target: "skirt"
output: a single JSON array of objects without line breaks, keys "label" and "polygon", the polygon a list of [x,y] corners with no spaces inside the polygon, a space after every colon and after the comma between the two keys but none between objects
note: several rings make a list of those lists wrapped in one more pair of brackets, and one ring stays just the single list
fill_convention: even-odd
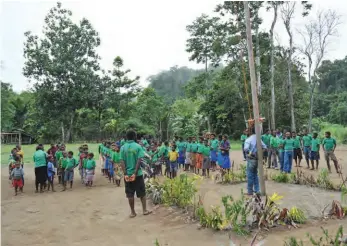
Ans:
[{"label": "skirt", "polygon": [[94,170],[93,169],[91,170],[86,170],[86,181],[88,182],[92,182],[93,180],[94,174]]},{"label": "skirt", "polygon": [[210,154],[211,156],[211,157],[210,161],[215,162],[219,161],[218,160],[218,158],[217,151],[215,150],[211,150]]},{"label": "skirt", "polygon": [[221,164],[219,164],[221,168],[226,169],[230,169],[231,165],[230,159],[229,155],[221,155],[221,162],[222,160]]},{"label": "skirt", "polygon": [[209,157],[208,156],[204,156],[203,161],[203,163],[202,168],[205,169],[210,169],[211,167],[211,162]]},{"label": "skirt", "polygon": [[196,153],[196,167],[199,169],[203,168],[202,167],[203,159],[203,155],[200,153]]},{"label": "skirt", "polygon": [[177,160],[179,164],[184,164],[185,162],[185,160],[184,151],[179,151],[179,155],[178,160]]},{"label": "skirt", "polygon": [[190,165],[191,163],[191,152],[186,152],[185,163],[186,165]]},{"label": "skirt", "polygon": [[217,162],[219,166],[222,166],[223,162],[223,157],[221,153],[222,152],[217,152]]},{"label": "skirt", "polygon": [[35,170],[35,176],[36,182],[43,185],[46,182],[47,178],[47,166],[42,166],[40,167],[36,167]]},{"label": "skirt", "polygon": [[195,165],[196,167],[196,157],[197,153],[191,153],[191,161],[190,165],[194,167]]}]

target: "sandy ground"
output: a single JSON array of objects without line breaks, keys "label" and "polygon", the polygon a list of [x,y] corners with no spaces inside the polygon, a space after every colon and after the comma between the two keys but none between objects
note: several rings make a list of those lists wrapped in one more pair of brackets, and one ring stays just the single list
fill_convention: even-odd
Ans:
[{"label": "sandy ground", "polygon": [[[184,221],[185,216],[181,211],[163,207],[156,208],[150,207],[155,212],[150,216],[142,216],[140,201],[136,201],[137,218],[128,219],[129,210],[123,187],[118,188],[111,184],[99,174],[96,174],[95,187],[88,189],[81,184],[77,172],[73,189],[60,193],[61,187],[55,187],[59,191],[55,193],[47,192],[40,194],[34,194],[34,169],[28,166],[26,170],[24,193],[14,197],[7,174],[7,168],[2,168],[1,182],[2,188],[1,196],[2,220],[2,245],[43,245],[47,246],[70,245],[81,245],[85,246],[94,245],[142,245],[146,246],[154,245],[154,241],[158,239],[161,245],[214,245],[218,246],[229,245],[231,241],[237,245],[248,245],[252,238],[244,238],[225,232],[215,232],[209,229],[197,230],[197,225]],[[268,194],[276,192],[284,196],[282,207],[290,207],[295,205],[303,209],[310,218],[319,217],[322,207],[334,199],[340,200],[340,194],[336,192],[329,192],[303,186],[275,183],[268,180],[267,185]],[[274,229],[267,235],[263,235],[259,237],[265,245],[283,245],[284,239],[293,236],[304,239],[307,231],[315,235],[320,235],[320,225],[332,232],[342,223],[347,231],[347,220],[333,220],[328,222],[313,221],[298,229],[290,229],[278,228]],[[202,183],[199,191],[203,198],[205,206],[216,205],[220,204],[221,195],[232,194],[236,199],[240,194],[240,188],[246,189],[246,183],[235,185],[224,185],[216,184],[211,180],[206,180]],[[340,149],[335,152],[342,165],[346,165],[347,156],[346,149]],[[230,154],[235,164],[242,163],[241,151],[235,151]],[[335,174],[331,174],[332,178],[338,183],[341,179]],[[325,167],[325,163],[321,161],[320,168]],[[306,172],[315,173],[317,172],[304,170]]]}]

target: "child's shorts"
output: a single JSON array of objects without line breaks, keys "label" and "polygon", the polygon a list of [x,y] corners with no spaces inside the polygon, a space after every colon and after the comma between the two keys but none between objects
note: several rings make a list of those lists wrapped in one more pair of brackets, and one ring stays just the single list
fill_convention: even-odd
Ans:
[{"label": "child's shorts", "polygon": [[170,172],[177,172],[178,166],[178,165],[177,161],[173,162],[170,162]]},{"label": "child's shorts", "polygon": [[13,187],[17,187],[22,188],[23,186],[23,179],[22,178],[20,179],[13,179],[12,183]]},{"label": "child's shorts", "polygon": [[319,160],[320,159],[319,154],[319,152],[315,151],[311,151],[310,154],[310,160]]},{"label": "child's shorts", "polygon": [[74,172],[73,170],[71,171],[65,171],[64,180],[65,182],[69,182],[73,181],[74,176]]}]

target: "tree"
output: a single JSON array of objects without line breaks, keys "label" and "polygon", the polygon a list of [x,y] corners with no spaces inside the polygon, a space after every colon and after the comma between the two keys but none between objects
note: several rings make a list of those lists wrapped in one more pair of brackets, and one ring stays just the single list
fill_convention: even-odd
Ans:
[{"label": "tree", "polygon": [[72,14],[69,10],[62,8],[61,3],[57,3],[57,6],[51,9],[46,17],[42,35],[34,35],[29,32],[25,32],[26,40],[24,50],[25,63],[23,71],[24,75],[34,82],[34,89],[37,93],[36,102],[40,109],[41,116],[47,118],[54,118],[61,124],[62,132],[66,131],[65,137],[64,141],[70,141],[75,118],[76,110],[89,105],[89,94],[94,88],[94,82],[96,77],[96,73],[99,69],[99,57],[96,53],[96,49],[100,44],[100,40],[98,34],[93,28],[88,20],[83,18],[79,23],[74,23],[71,18]]},{"label": "tree", "polygon": [[302,38],[303,42],[303,46],[299,48],[300,52],[306,57],[308,65],[308,77],[310,88],[310,99],[309,122],[309,131],[312,131],[312,124],[314,101],[314,92],[316,87],[317,81],[317,74],[316,72],[326,54],[329,43],[330,44],[329,39],[333,36],[337,34],[337,28],[340,23],[340,18],[335,11],[328,10],[326,11],[321,11],[317,13],[317,18],[316,20],[304,25],[304,29],[298,32]]},{"label": "tree", "polygon": [[13,116],[14,118],[15,111],[15,107],[12,103],[12,100],[15,95],[15,94],[12,89],[12,85],[8,83],[5,83],[1,81],[1,130],[4,131],[11,131],[13,127],[14,121]]},{"label": "tree", "polygon": [[[294,51],[293,46],[293,33],[291,29],[291,22],[294,17],[294,14],[296,6],[296,2],[284,2],[281,7],[281,9],[282,19],[289,37],[288,63],[288,91],[290,107],[291,117],[291,129],[292,131],[296,131],[295,117],[294,110],[293,90],[292,75],[292,56]],[[303,17],[308,15],[308,11],[311,9],[312,5],[307,3],[307,1],[303,1],[301,2],[304,8],[304,12],[302,13]]]},{"label": "tree", "polygon": [[270,30],[271,50],[271,61],[270,65],[271,77],[271,83],[270,81],[271,87],[271,101],[270,105],[271,109],[271,126],[274,130],[276,128],[275,113],[275,105],[276,103],[274,79],[275,66],[274,61],[274,49],[275,51],[274,42],[274,30],[277,20],[278,12],[278,8],[281,3],[279,2],[273,1],[269,3],[268,9],[272,8],[274,12],[274,15]]}]

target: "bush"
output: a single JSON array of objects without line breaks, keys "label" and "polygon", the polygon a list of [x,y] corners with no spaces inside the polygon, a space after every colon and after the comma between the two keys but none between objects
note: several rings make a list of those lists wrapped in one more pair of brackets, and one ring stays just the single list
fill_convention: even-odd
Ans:
[{"label": "bush", "polygon": [[326,189],[333,189],[335,188],[332,182],[329,177],[329,173],[328,169],[324,168],[320,171],[320,172],[317,179],[317,183],[318,187],[320,187]]}]

